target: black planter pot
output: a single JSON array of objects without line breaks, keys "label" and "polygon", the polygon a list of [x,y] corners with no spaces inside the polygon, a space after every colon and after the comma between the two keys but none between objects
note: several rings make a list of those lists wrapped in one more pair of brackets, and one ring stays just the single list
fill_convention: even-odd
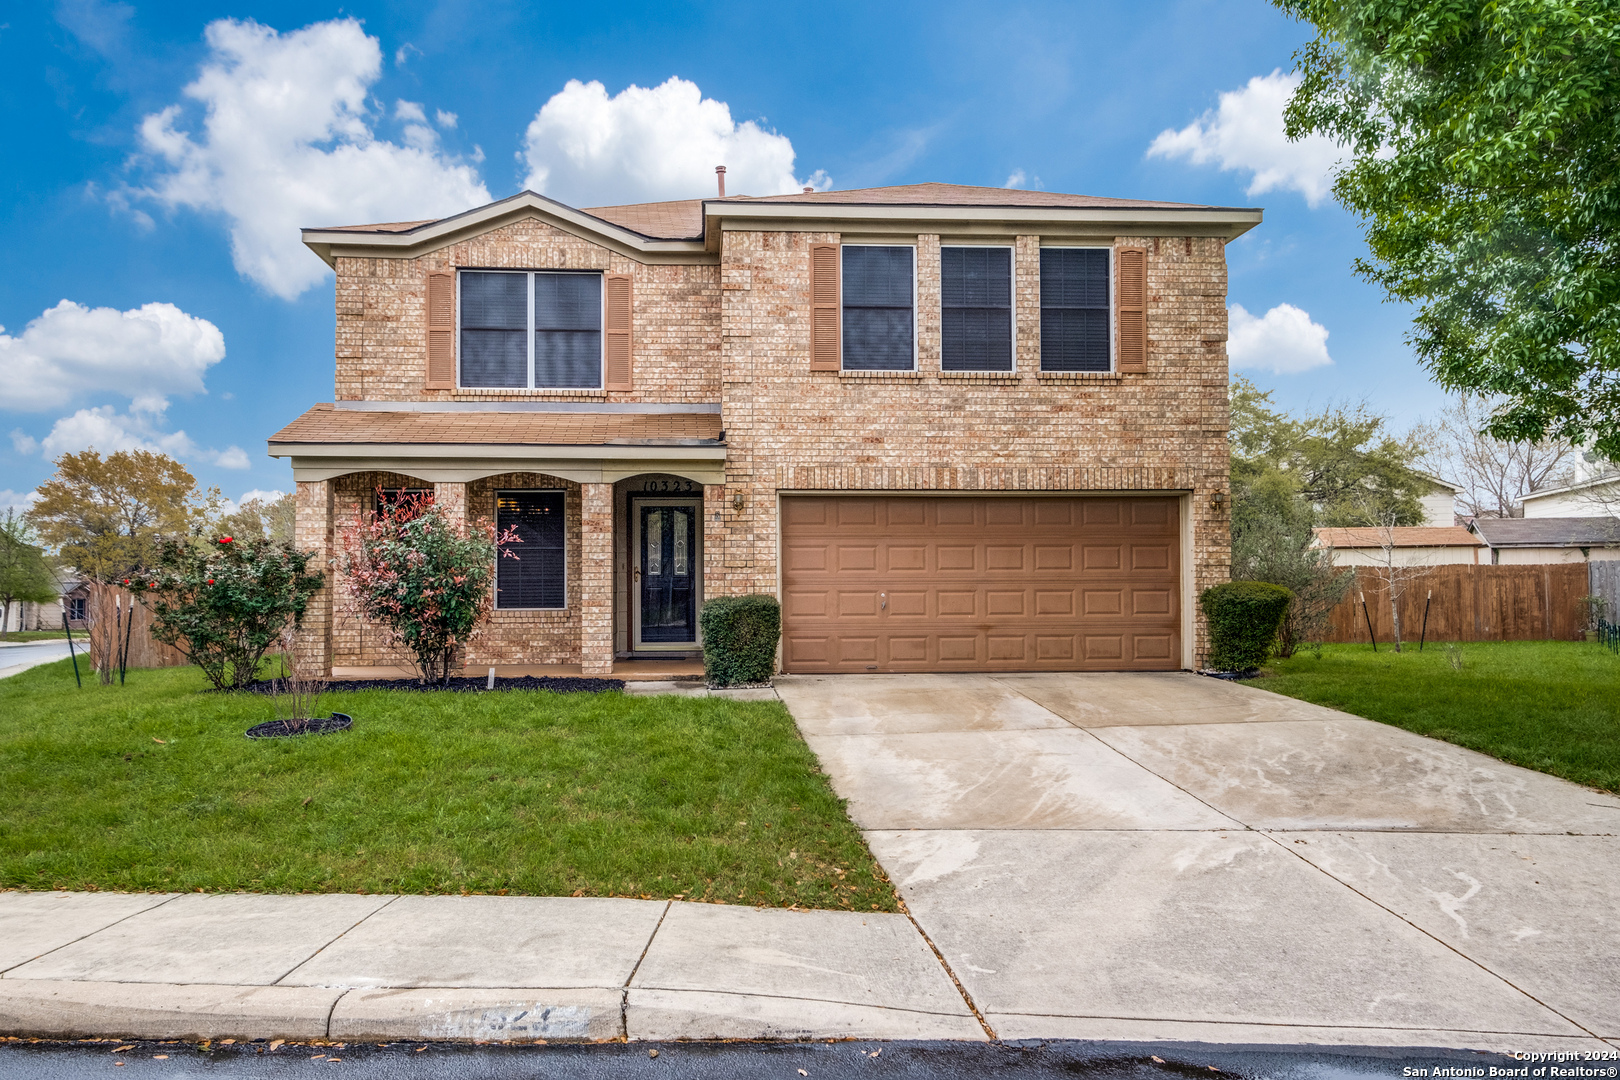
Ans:
[{"label": "black planter pot", "polygon": [[346,730],[352,726],[352,716],[334,711],[329,717],[290,721],[286,720],[276,720],[255,725],[244,734],[251,739],[276,738],[326,734]]}]

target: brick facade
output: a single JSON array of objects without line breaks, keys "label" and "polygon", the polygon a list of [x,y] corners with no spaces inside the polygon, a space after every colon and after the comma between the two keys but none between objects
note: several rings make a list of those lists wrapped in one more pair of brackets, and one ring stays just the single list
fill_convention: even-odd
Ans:
[{"label": "brick facade", "polygon": [[[519,221],[415,257],[337,257],[337,401],[541,400],[720,404],[726,446],[725,484],[691,485],[702,496],[703,589],[708,596],[777,590],[778,494],[811,491],[1182,492],[1192,595],[1229,574],[1229,522],[1211,496],[1228,489],[1225,241],[1215,236],[977,234],[965,241],[944,231],[874,237],[828,232],[726,230],[715,255],[682,263],[644,263],[537,219]],[[425,273],[458,267],[603,270],[634,275],[634,390],[628,391],[424,391]],[[475,523],[493,523],[495,490],[559,486],[567,492],[569,607],[559,612],[500,612],[467,651],[466,665],[574,663],[603,674],[628,650],[629,558],[628,491],[640,489],[641,477],[610,483],[576,483],[524,472],[437,486],[438,498]],[[809,244],[841,241],[917,244],[917,371],[913,372],[813,372],[809,370]],[[1147,374],[1040,374],[1039,262],[1042,243],[1144,248],[1148,252]],[[1015,369],[1011,374],[940,371],[940,246],[957,242],[1004,244],[1014,249]],[[331,553],[334,532],[355,520],[378,475],[355,474],[298,485],[298,543]],[[387,662],[373,644],[381,638],[323,599],[309,621],[310,651],[340,666]],[[1204,630],[1196,621],[1195,653],[1204,654]],[[424,486],[401,475],[384,486]]]}]

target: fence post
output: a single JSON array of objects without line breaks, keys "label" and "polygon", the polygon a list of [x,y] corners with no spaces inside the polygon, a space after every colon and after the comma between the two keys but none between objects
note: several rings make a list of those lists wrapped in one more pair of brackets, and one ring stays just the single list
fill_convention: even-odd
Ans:
[{"label": "fence post", "polygon": [[1432,588],[1427,593],[1422,623],[1422,631],[1420,637],[1420,654],[1423,650],[1426,639],[1426,628],[1430,605],[1432,598]]},{"label": "fence post", "polygon": [[1377,653],[1376,639],[1370,619],[1370,615],[1366,603],[1364,591],[1359,594],[1365,618],[1373,651]]}]

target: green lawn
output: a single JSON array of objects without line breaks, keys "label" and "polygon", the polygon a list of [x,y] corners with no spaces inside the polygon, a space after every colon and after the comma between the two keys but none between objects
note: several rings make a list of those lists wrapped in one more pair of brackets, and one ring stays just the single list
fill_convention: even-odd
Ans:
[{"label": "green lawn", "polygon": [[324,706],[354,715],[354,729],[333,735],[264,741],[246,740],[245,728],[273,717],[272,700],[258,695],[210,693],[195,669],[130,670],[126,687],[75,686],[65,660],[0,681],[0,887],[54,889],[458,893],[670,897],[761,905],[896,910],[895,896],[783,707],[773,702],[518,691],[477,694],[371,691],[329,694]]},{"label": "green lawn", "polygon": [[[34,631],[14,631],[0,635],[0,642],[28,642],[58,640],[66,641],[66,636],[62,630],[36,630]],[[74,636],[74,641],[87,643],[87,635],[82,631],[75,631]]]},{"label": "green lawn", "polygon": [[1462,670],[1454,670],[1442,645],[1430,642],[1420,654],[1414,645],[1397,655],[1384,645],[1375,655],[1367,645],[1326,645],[1320,660],[1304,651],[1287,660],[1277,660],[1249,685],[1332,707],[1486,753],[1506,761],[1599,788],[1620,792],[1620,658],[1598,644],[1575,642],[1461,643]]}]

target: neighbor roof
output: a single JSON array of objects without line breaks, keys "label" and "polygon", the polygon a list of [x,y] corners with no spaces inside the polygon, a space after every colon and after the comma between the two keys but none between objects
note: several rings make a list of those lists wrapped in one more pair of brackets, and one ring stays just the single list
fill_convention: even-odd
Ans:
[{"label": "neighbor roof", "polygon": [[1620,519],[1612,517],[1549,517],[1543,518],[1476,518],[1469,527],[1491,547],[1599,547],[1620,544]]},{"label": "neighbor roof", "polygon": [[[1393,547],[1403,548],[1424,547],[1480,547],[1482,542],[1462,526],[1443,527],[1395,527],[1387,531]],[[1382,548],[1385,544],[1386,530],[1378,528],[1330,527],[1315,529],[1315,546],[1340,549],[1361,548]]]},{"label": "neighbor roof", "polygon": [[446,445],[626,445],[675,446],[716,443],[722,427],[719,413],[493,412],[359,411],[335,408],[330,402],[315,405],[269,439],[272,449],[279,445],[390,445],[413,444]]}]

